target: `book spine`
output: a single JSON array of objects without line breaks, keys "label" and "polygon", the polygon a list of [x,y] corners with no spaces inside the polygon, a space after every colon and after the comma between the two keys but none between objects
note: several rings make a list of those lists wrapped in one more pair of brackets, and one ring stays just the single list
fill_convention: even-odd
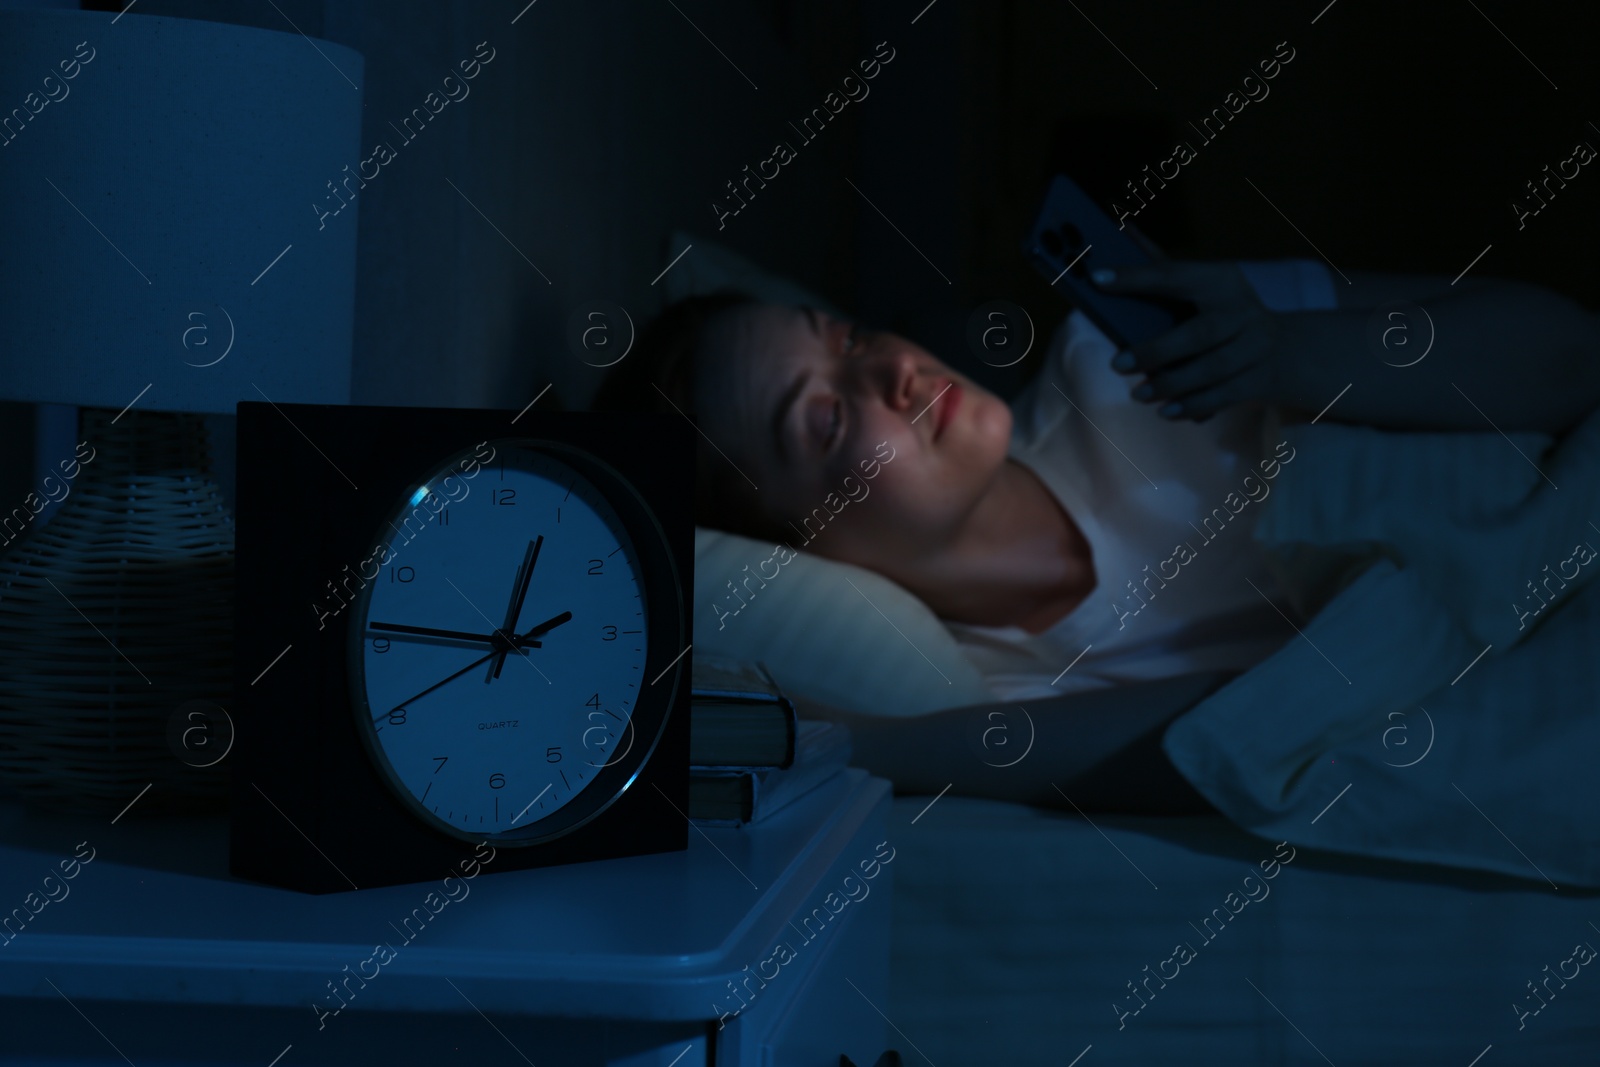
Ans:
[{"label": "book spine", "polygon": [[751,822],[758,822],[780,810],[833,777],[848,766],[853,751],[848,729],[839,724],[830,724],[829,728],[813,735],[798,754],[795,765],[786,769],[756,773],[751,776],[752,806]]}]

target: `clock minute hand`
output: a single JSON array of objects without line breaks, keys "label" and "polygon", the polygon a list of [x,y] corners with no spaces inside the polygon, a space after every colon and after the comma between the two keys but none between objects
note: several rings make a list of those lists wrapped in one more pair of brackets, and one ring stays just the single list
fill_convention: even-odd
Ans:
[{"label": "clock minute hand", "polygon": [[[535,540],[529,543],[504,624],[501,629],[505,632],[512,633],[520,614],[528,590],[530,578],[542,547],[543,536],[539,535]],[[501,653],[495,660],[490,678],[499,678],[505,659],[505,654]]]},{"label": "clock minute hand", "polygon": [[538,625],[521,635],[514,636],[511,640],[512,647],[505,648],[502,652],[516,651],[520,655],[527,657],[521,650],[526,647],[542,647],[541,642],[532,639],[541,636],[572,618],[572,612],[566,611]]},{"label": "clock minute hand", "polygon": [[[400,702],[391,710],[374,716],[374,722],[436,690],[488,661],[496,655],[505,650],[506,645],[513,642],[520,647],[541,647],[538,642],[528,641],[529,635],[525,634],[515,638],[506,638],[498,633],[492,636],[482,635],[484,640],[488,640],[496,647],[481,657],[433,685]],[[558,624],[554,619],[547,626]],[[565,614],[570,618],[570,612]]]},{"label": "clock minute hand", "polygon": [[[445,629],[376,622],[368,623],[368,628],[381,631],[454,638],[492,643],[496,640],[495,635]],[[526,642],[529,647],[540,647],[537,641]],[[524,637],[516,639],[519,646],[528,640]]]}]

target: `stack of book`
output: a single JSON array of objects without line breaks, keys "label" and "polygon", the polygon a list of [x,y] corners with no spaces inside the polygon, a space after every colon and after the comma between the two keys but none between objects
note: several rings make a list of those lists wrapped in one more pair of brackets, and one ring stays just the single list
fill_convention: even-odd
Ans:
[{"label": "stack of book", "polygon": [[692,653],[689,819],[705,825],[735,826],[762,821],[832,777],[848,765],[851,754],[850,736],[845,726],[822,720],[799,720],[793,703],[782,693],[763,664]]}]

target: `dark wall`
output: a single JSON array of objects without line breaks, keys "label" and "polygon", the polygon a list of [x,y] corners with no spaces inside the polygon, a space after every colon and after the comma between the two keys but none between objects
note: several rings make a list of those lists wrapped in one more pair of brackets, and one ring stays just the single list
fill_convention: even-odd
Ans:
[{"label": "dark wall", "polygon": [[[769,155],[787,120],[815,104],[859,56],[852,4],[686,0],[678,5],[622,0],[507,5],[496,0],[302,0],[277,4],[215,0],[142,0],[128,18],[167,16],[235,22],[284,33],[302,32],[350,47],[364,56],[362,146],[398,138],[394,126],[485,40],[497,55],[472,85],[470,97],[446,110],[353,200],[359,226],[352,401],[369,404],[519,408],[550,387],[541,405],[582,407],[603,376],[568,341],[571,318],[588,301],[614,302],[642,324],[663,302],[667,236],[678,228],[711,238],[845,302],[851,298],[849,186],[853,116],[847,113],[719,234],[712,202],[727,195],[724,184]],[[87,6],[116,11],[116,0],[87,0]]]},{"label": "dark wall", "polygon": [[[973,302],[1009,292],[1046,294],[1013,251],[1050,173],[1061,168],[1101,195],[1127,197],[1122,184],[1169,155],[1174,139],[1189,138],[1199,153],[1135,220],[1174,255],[1204,258],[1322,255],[1338,266],[1455,275],[1492,244],[1473,272],[1537,281],[1596,307],[1600,180],[1585,169],[1519,232],[1511,201],[1524,197],[1523,183],[1568,157],[1579,139],[1600,147],[1593,48],[1600,11],[1593,4],[1411,3],[1239,0],[1216,4],[1063,4],[1036,0],[960,5],[964,32],[962,108],[965,248],[962,292]],[[1268,85],[1270,95],[1244,107],[1212,144],[1190,130],[1285,40],[1295,56]]]},{"label": "dark wall", "polygon": [[[698,231],[919,342],[995,388],[1009,385],[966,353],[965,317],[981,303],[1002,297],[1027,307],[1044,331],[1068,309],[1017,250],[1050,174],[1065,170],[1108,203],[1184,137],[1198,153],[1134,221],[1176,257],[1324,257],[1336,267],[1457,274],[1488,248],[1472,272],[1538,281],[1593,307],[1600,277],[1597,179],[1584,170],[1519,232],[1511,202],[1583,137],[1600,146],[1592,56],[1600,8],[1551,2],[1380,3],[1375,0],[1237,0],[1208,4],[1030,0],[896,0],[884,3],[686,0],[679,7],[621,1],[532,11],[493,91],[474,98],[472,119],[448,130],[448,153],[416,164],[363,204],[356,362],[359,402],[515,403],[554,381],[552,402],[581,405],[601,376],[565,351],[565,314],[576,301],[604,297],[648,315],[659,296],[660,242],[674,227]],[[379,118],[412,101],[422,76],[496,8],[301,0],[280,6],[304,29],[368,51],[370,111]],[[710,200],[884,39],[897,51],[867,100],[851,106],[739,217],[718,233]],[[1282,43],[1295,55],[1211,144],[1191,129]],[[269,5],[221,5],[212,0],[145,0],[138,11],[244,20],[283,30],[284,18]],[[487,189],[486,212],[555,277],[550,287],[444,186],[443,175]],[[758,91],[713,48],[735,55]]]}]

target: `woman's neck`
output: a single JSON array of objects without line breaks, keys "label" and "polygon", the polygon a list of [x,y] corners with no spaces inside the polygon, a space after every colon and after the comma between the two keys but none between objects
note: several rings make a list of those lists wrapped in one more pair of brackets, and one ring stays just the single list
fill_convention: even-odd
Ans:
[{"label": "woman's neck", "polygon": [[1050,491],[1031,470],[1009,457],[1001,466],[992,485],[953,540],[917,562],[917,580],[905,584],[945,620],[985,626],[1017,626],[1032,634],[1043,632],[1077,607],[1097,586],[1091,549],[1086,537]]}]

